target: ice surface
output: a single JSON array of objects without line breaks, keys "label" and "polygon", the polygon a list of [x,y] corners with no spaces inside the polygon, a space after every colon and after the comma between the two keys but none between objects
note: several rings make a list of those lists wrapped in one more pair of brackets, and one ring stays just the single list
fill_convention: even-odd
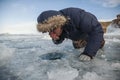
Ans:
[{"label": "ice surface", "polygon": [[62,44],[58,45],[54,45],[49,37],[46,36],[48,36],[47,34],[33,35],[0,35],[0,80],[120,80],[120,76],[119,78],[120,72],[120,34],[118,33],[106,33],[105,36],[105,40],[106,42],[104,48],[101,50],[99,50],[96,56],[93,61],[87,62],[82,62],[78,60],[78,59],[79,54],[83,51],[83,49],[77,50],[74,49],[70,40],[65,40]]}]

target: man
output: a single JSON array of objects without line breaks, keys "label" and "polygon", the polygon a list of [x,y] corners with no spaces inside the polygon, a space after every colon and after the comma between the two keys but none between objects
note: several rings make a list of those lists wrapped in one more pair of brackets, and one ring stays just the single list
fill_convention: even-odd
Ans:
[{"label": "man", "polygon": [[40,14],[37,19],[38,24],[37,25],[37,30],[40,32],[44,32],[42,33],[49,32],[49,34],[52,39],[52,40],[55,44],[59,44],[63,42],[65,38],[70,39],[72,40],[74,48],[76,49],[80,48],[85,47],[84,52],[80,54],[79,59],[83,61],[88,61],[92,59],[96,54],[99,49],[103,47],[104,43],[103,34],[103,30],[100,24],[97,20],[95,16],[92,14],[81,9],[77,8],[66,8],[59,11],[51,10],[45,11]]}]

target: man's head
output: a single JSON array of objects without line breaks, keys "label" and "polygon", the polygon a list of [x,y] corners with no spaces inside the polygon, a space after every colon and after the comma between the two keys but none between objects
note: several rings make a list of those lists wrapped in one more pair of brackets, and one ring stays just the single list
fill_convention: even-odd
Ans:
[{"label": "man's head", "polygon": [[66,25],[67,20],[59,11],[49,10],[50,11],[45,11],[40,14],[37,19],[38,24],[37,25],[37,30],[40,32],[44,32],[42,33],[49,32],[50,37],[55,40],[59,39],[60,34],[61,36],[62,31],[62,27],[65,23]]},{"label": "man's head", "polygon": [[37,30],[40,32],[44,32],[42,33],[46,32],[49,32],[54,29],[60,27],[62,27],[67,21],[67,19],[62,15],[61,14],[59,11],[49,10],[50,11],[45,11],[40,14],[37,19],[38,24],[37,25]]}]

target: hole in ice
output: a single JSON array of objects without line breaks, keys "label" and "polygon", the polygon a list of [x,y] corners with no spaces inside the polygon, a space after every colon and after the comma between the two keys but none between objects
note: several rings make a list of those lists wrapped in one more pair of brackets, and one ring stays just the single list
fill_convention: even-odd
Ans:
[{"label": "hole in ice", "polygon": [[65,53],[61,53],[54,52],[50,53],[49,53],[41,55],[40,58],[44,60],[54,60],[61,59],[65,57]]}]

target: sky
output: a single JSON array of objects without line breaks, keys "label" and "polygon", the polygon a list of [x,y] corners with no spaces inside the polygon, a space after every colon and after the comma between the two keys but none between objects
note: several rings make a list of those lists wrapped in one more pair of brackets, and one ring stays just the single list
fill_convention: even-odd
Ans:
[{"label": "sky", "polygon": [[42,12],[48,10],[60,10],[69,7],[75,7],[83,9],[88,12],[90,12],[95,15],[98,19],[98,20],[103,21],[109,21],[115,19],[117,14],[120,14],[120,0],[0,0],[0,34],[2,33],[19,34],[39,34],[37,30],[36,31],[37,18],[40,14]]}]

